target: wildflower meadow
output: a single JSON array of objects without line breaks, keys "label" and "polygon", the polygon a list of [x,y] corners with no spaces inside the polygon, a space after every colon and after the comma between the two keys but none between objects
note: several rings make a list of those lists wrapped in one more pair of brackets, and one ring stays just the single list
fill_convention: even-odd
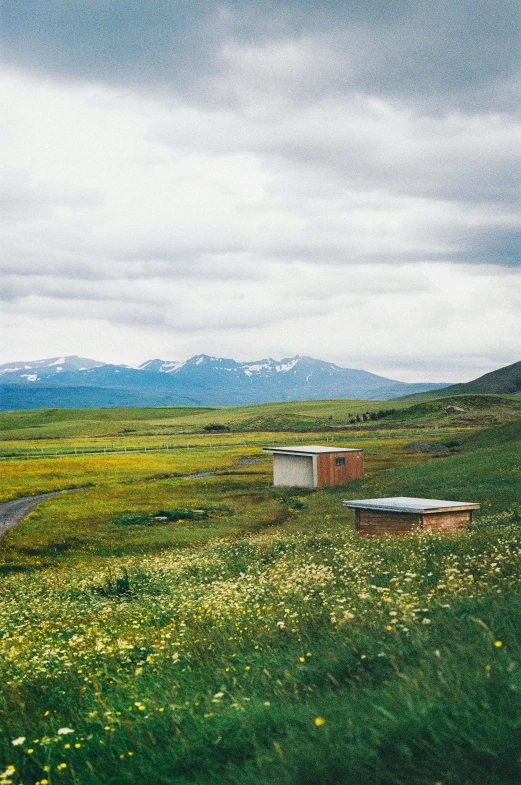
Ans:
[{"label": "wildflower meadow", "polygon": [[[447,417],[434,434],[429,418],[406,421],[402,409],[370,430],[297,432],[191,433],[192,447],[180,446],[187,434],[173,435],[169,451],[143,451],[158,435],[133,431],[130,436],[142,452],[36,457],[16,454],[1,461],[3,499],[63,488],[61,495],[46,500],[0,542],[0,784],[5,785],[97,785],[112,783],[310,785],[504,785],[521,782],[521,444],[515,405],[495,422],[481,422],[478,400],[474,424]],[[410,495],[478,501],[483,507],[469,529],[443,534],[417,532],[402,537],[360,538],[341,500],[378,495]],[[270,440],[289,443],[312,434],[366,450],[366,477],[352,484],[317,490],[271,487],[271,459],[259,449]],[[402,448],[412,433],[427,434],[459,444],[443,458],[407,453]],[[54,445],[57,452],[78,444],[78,434],[64,437],[62,420]],[[9,445],[16,443],[16,428],[9,429]],[[145,418],[141,430],[154,429]]]}]

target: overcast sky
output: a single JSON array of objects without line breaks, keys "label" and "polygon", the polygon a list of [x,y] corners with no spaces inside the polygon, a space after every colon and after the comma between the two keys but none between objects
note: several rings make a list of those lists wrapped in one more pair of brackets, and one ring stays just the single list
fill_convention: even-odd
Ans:
[{"label": "overcast sky", "polygon": [[519,185],[521,176],[520,61],[520,4],[515,0],[269,0],[3,0],[1,98],[4,109],[0,140],[4,154],[1,192],[3,253],[0,262],[0,362],[71,354],[134,365],[154,357],[175,361],[202,352],[241,360],[308,355],[410,381],[464,381],[521,359],[521,297]]}]

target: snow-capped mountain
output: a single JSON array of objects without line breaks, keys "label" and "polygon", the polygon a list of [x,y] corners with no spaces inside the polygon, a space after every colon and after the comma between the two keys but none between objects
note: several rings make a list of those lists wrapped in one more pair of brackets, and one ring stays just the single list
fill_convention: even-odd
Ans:
[{"label": "snow-capped mountain", "polygon": [[170,373],[178,369],[184,365],[184,362],[180,361],[165,361],[158,359],[150,360],[138,366],[138,370],[155,371],[165,373]]},{"label": "snow-capped mountain", "polygon": [[358,399],[385,400],[416,392],[422,392],[447,386],[443,384],[409,384],[393,380],[359,369],[346,369],[335,364],[303,356],[275,360],[271,358],[248,362],[243,362],[201,354],[184,361],[150,360],[135,368],[124,365],[115,365],[73,356],[26,362],[17,362],[0,365],[0,409],[72,406],[78,407],[138,405],[237,405],[289,400],[338,399]]},{"label": "snow-capped mountain", "polygon": [[60,373],[65,373],[89,370],[97,367],[101,367],[104,363],[88,359],[75,356],[63,356],[43,360],[16,362],[7,363],[0,366],[0,383],[10,383],[27,381],[30,382],[38,382],[55,376]]}]

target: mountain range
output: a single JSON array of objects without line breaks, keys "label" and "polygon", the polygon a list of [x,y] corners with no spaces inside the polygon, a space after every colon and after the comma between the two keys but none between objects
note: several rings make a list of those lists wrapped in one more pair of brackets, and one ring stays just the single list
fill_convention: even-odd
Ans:
[{"label": "mountain range", "polygon": [[385,400],[442,388],[447,384],[400,382],[362,370],[344,368],[332,363],[298,355],[278,361],[270,358],[251,362],[240,362],[201,354],[184,361],[149,360],[136,368],[125,365],[109,364],[76,356],[58,357],[34,361],[13,362],[0,365],[0,410],[43,408],[86,408],[128,406],[194,405],[212,406],[223,405],[243,405],[268,402],[337,399]]}]

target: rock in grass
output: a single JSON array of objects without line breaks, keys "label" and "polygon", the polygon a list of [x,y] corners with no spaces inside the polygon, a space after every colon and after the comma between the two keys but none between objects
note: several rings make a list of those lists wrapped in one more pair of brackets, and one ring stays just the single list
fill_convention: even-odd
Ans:
[{"label": "rock in grass", "polygon": [[418,441],[414,441],[406,445],[403,449],[411,452],[434,453],[448,453],[450,450],[446,445],[437,443],[429,443]]}]

